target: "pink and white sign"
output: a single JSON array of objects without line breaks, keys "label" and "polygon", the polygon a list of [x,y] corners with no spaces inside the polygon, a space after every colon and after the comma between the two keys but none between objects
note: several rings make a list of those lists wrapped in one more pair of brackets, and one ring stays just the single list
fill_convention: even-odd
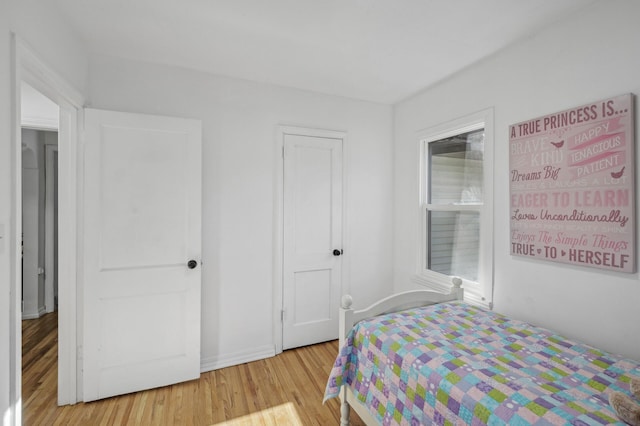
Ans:
[{"label": "pink and white sign", "polygon": [[635,243],[634,140],[632,94],[627,94],[545,116],[510,126],[510,222],[511,254],[630,273],[635,271]]}]

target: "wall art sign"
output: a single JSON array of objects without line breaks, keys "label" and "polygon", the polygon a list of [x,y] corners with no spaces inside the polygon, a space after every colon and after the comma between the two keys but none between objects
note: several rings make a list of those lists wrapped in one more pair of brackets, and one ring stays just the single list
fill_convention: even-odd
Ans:
[{"label": "wall art sign", "polygon": [[510,254],[629,273],[635,272],[635,223],[633,95],[627,94],[515,124],[509,127],[510,171]]}]

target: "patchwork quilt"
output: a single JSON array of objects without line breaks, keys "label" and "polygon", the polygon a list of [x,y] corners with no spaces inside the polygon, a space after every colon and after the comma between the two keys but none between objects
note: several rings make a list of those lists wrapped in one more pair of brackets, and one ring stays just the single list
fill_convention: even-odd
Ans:
[{"label": "patchwork quilt", "polygon": [[608,393],[614,390],[629,393],[629,378],[640,375],[640,363],[603,352],[589,346],[573,342],[544,329],[457,301],[385,315],[358,323],[352,330],[333,367],[326,387],[325,400],[338,396],[341,386],[350,386],[358,400],[367,407],[380,424],[425,425],[586,425],[622,424],[608,403]]}]

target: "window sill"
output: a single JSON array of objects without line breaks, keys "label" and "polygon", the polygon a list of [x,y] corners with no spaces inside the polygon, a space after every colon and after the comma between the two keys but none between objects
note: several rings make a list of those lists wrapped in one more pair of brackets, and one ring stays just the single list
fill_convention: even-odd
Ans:
[{"label": "window sill", "polygon": [[[412,277],[412,282],[428,288],[428,289],[444,293],[449,293],[453,288],[450,277],[442,275],[441,277],[429,276],[421,274],[417,274]],[[463,284],[462,288],[464,289],[464,301],[470,304],[486,309],[491,310],[494,304],[483,296],[473,289],[467,287]]]}]

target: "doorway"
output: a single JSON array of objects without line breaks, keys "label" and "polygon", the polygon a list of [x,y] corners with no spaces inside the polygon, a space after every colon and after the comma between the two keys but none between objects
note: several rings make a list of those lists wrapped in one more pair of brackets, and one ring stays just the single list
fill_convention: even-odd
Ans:
[{"label": "doorway", "polygon": [[[58,251],[57,246],[57,156],[60,107],[25,82],[21,83],[21,133],[22,183],[21,187],[22,201],[22,380],[22,399],[25,412],[38,412],[42,403],[56,401],[57,397],[57,343],[58,326],[57,301],[58,297],[57,268]],[[24,421],[31,420],[25,416]]]},{"label": "doorway", "polygon": [[14,74],[12,100],[14,111],[12,134],[15,145],[13,152],[13,193],[15,221],[12,225],[11,257],[15,266],[12,273],[13,290],[12,295],[11,335],[12,347],[10,363],[14,366],[10,377],[11,403],[15,408],[12,423],[21,424],[21,402],[22,293],[21,289],[22,281],[22,166],[22,92],[25,83],[58,107],[57,122],[59,155],[57,172],[58,190],[56,194],[58,201],[58,268],[57,273],[59,286],[58,299],[58,350],[57,401],[58,405],[72,404],[78,401],[78,375],[81,371],[77,358],[77,307],[76,303],[77,289],[77,234],[80,228],[77,211],[78,199],[77,178],[83,171],[79,169],[78,134],[78,123],[84,98],[55,72],[42,62],[36,54],[15,35],[12,40],[14,53]]},{"label": "doorway", "polygon": [[21,87],[21,147],[22,243],[22,399],[25,412],[38,412],[43,401],[50,403],[57,400],[57,378],[51,373],[57,371],[57,295],[58,291],[57,274],[57,143],[60,111],[59,106],[23,81]]}]

